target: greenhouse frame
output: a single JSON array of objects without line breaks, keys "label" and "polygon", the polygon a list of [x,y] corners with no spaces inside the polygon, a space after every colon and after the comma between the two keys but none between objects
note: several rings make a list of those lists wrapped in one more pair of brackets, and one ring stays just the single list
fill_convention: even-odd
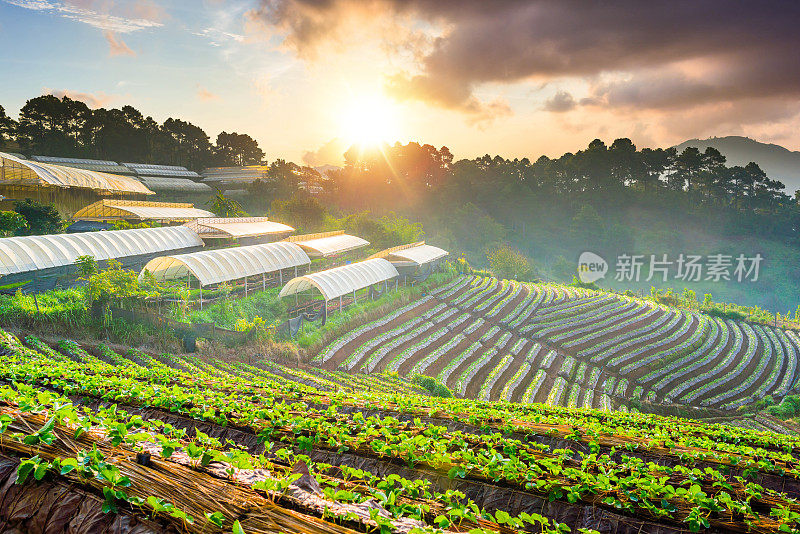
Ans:
[{"label": "greenhouse frame", "polygon": [[196,233],[185,227],[171,227],[124,230],[0,238],[0,284],[27,283],[23,286],[26,291],[34,291],[55,286],[59,278],[68,279],[77,271],[76,260],[81,256],[91,256],[98,262],[114,259],[122,262],[125,267],[138,269],[154,256],[174,251],[196,251],[204,245]]},{"label": "greenhouse frame", "polygon": [[270,220],[266,217],[239,217],[223,218],[214,217],[210,218],[199,218],[184,225],[196,231],[204,239],[233,239],[281,236],[294,232],[294,228],[290,226]]},{"label": "greenhouse frame", "polygon": [[325,258],[341,254],[367,246],[371,243],[359,237],[345,234],[343,230],[315,234],[309,234],[289,237],[285,240],[295,243],[303,248],[311,258]]},{"label": "greenhouse frame", "polygon": [[396,268],[387,260],[380,258],[374,258],[322,271],[307,274],[290,280],[279,293],[279,297],[296,296],[307,291],[317,289],[323,298],[327,315],[327,303],[335,299],[339,299],[339,311],[343,306],[343,296],[351,294],[355,303],[357,291],[368,288],[380,283],[384,283],[384,289],[388,289],[388,281],[397,279],[399,274]]},{"label": "greenhouse frame", "polygon": [[104,199],[83,208],[73,215],[73,219],[78,220],[106,221],[125,220],[138,220],[171,221],[181,222],[203,217],[213,217],[214,213],[196,208],[190,203],[176,203]]},{"label": "greenhouse frame", "polygon": [[[245,297],[248,293],[248,277],[260,277],[262,289],[267,289],[267,274],[278,273],[278,284],[283,285],[283,270],[292,269],[296,278],[299,274],[298,268],[310,265],[311,260],[303,250],[293,243],[275,242],[247,246],[208,250],[178,255],[163,256],[152,259],[142,269],[139,278],[144,279],[149,272],[157,281],[163,282],[178,280],[186,280],[187,286],[191,287],[191,278],[196,279],[201,289],[212,285],[244,279]],[[200,295],[201,309],[203,303],[201,290]]]}]

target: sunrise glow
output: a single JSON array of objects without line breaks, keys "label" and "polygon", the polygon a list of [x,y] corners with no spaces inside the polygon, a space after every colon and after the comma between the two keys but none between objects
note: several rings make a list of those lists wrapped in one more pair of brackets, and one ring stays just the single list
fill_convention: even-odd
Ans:
[{"label": "sunrise glow", "polygon": [[388,143],[396,141],[399,135],[398,110],[393,102],[379,95],[369,95],[353,98],[342,108],[339,119],[341,131],[341,137],[349,144],[354,144],[366,147],[376,146],[383,143]]}]

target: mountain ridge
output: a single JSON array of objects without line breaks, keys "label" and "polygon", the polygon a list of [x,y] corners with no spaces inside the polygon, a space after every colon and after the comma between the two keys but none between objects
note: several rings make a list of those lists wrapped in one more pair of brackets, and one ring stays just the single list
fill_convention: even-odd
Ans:
[{"label": "mountain ridge", "polygon": [[702,150],[710,146],[715,148],[726,157],[728,165],[739,165],[743,166],[750,162],[755,162],[773,179],[779,180],[785,184],[787,194],[793,195],[796,190],[800,189],[800,151],[793,151],[779,144],[761,142],[751,138],[742,136],[725,136],[702,139],[689,139],[673,147],[680,152],[689,147],[695,147]]}]

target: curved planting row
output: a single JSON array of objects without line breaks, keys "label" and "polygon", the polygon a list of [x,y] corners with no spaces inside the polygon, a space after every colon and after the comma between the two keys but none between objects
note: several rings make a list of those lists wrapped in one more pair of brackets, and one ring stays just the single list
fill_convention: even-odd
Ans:
[{"label": "curved planting row", "polygon": [[714,322],[709,319],[701,316],[697,317],[700,325],[683,341],[676,344],[672,343],[672,340],[681,337],[691,330],[692,323],[687,321],[685,327],[675,333],[669,338],[662,341],[660,345],[653,345],[651,348],[663,345],[670,345],[665,350],[657,351],[647,357],[628,364],[623,366],[620,371],[624,374],[629,374],[642,367],[647,366],[655,367],[659,374],[664,369],[669,369],[675,358],[680,358],[681,355],[688,352],[694,356],[694,351],[702,345],[704,339],[709,337],[709,324]]},{"label": "curved planting row", "polygon": [[679,310],[633,297],[550,284],[529,284],[486,277],[462,276],[384,318],[360,327],[332,343],[316,360],[337,365],[341,371],[375,373],[394,372],[404,376],[419,374],[435,377],[458,395],[486,400],[535,401],[569,406],[624,407],[630,400],[674,403],[733,409],[768,395],[782,397],[796,390],[800,341],[793,332],[717,319],[693,311]]},{"label": "curved planting row", "polygon": [[690,386],[686,384],[696,378],[697,370],[715,361],[727,346],[729,334],[727,326],[718,319],[714,318],[710,322],[710,331],[704,343],[696,351],[688,353],[681,358],[659,368],[642,378],[642,382],[650,382],[654,380],[658,380],[652,387],[656,390],[661,391],[672,381],[679,380],[684,386],[678,386],[682,391],[671,390],[671,395],[676,395]]}]

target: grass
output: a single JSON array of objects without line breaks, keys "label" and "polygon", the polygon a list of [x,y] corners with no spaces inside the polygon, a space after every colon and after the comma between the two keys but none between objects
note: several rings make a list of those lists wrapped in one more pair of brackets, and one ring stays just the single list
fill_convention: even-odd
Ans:
[{"label": "grass", "polygon": [[141,346],[146,345],[162,349],[174,349],[177,345],[177,341],[171,333],[147,324],[112,319],[106,321],[93,319],[88,312],[83,288],[72,288],[51,290],[37,295],[36,299],[31,295],[18,292],[13,295],[0,295],[0,325],[11,330],[24,328],[27,333],[34,333],[44,336],[56,335],[79,339],[107,340],[116,343]]},{"label": "grass", "polygon": [[245,297],[233,297],[221,300],[211,305],[205,306],[203,310],[193,310],[189,312],[188,319],[194,323],[208,323],[213,322],[222,327],[233,329],[240,320],[252,322],[255,317],[261,317],[268,325],[286,316],[286,307],[278,298],[279,288],[271,288],[264,291],[258,291]]}]

